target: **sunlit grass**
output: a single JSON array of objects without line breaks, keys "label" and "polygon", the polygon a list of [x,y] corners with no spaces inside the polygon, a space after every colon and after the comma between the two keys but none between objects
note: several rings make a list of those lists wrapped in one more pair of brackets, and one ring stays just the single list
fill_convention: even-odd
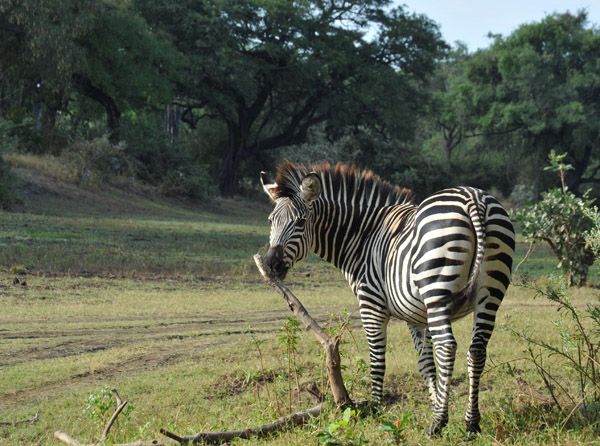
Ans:
[{"label": "sunlit grass", "polygon": [[[228,201],[217,204],[184,207],[137,197],[130,204],[106,190],[94,194],[111,203],[110,212],[100,212],[97,202],[87,207],[57,198],[52,207],[47,203],[32,203],[27,213],[0,213],[0,421],[30,419],[39,409],[41,419],[35,424],[0,426],[0,445],[35,444],[54,445],[53,432],[60,429],[87,443],[97,442],[103,426],[83,414],[86,398],[106,386],[116,389],[134,408],[127,417],[122,416],[112,433],[111,442],[157,439],[161,427],[184,435],[203,430],[225,430],[267,423],[287,412],[287,354],[278,341],[278,332],[289,311],[282,298],[263,282],[251,258],[268,241],[267,206]],[[483,435],[468,444],[479,445],[562,445],[597,444],[594,426],[559,427],[539,376],[524,356],[525,345],[511,334],[509,327],[533,332],[553,343],[559,337],[551,322],[558,317],[555,305],[534,296],[530,289],[513,285],[498,313],[497,327],[490,343],[481,394]],[[453,326],[459,344],[450,404],[450,425],[441,437],[431,441],[424,434],[431,420],[431,407],[416,365],[416,356],[406,324],[396,321],[390,323],[384,405],[379,415],[369,415],[352,426],[374,444],[384,444],[386,437],[379,429],[380,416],[393,419],[412,412],[407,434],[408,445],[465,445],[463,416],[466,408],[468,386],[466,361],[473,321],[470,315]],[[368,362],[368,348],[359,320],[357,303],[341,273],[312,255],[288,276],[288,286],[320,322],[326,324],[332,313],[350,312],[350,331],[345,334],[341,348],[344,373],[355,399],[369,397],[360,361]],[[322,425],[342,418],[333,408],[311,424],[264,439],[255,438],[238,444],[253,445],[278,444],[302,445],[317,444],[316,435]],[[301,384],[322,383],[323,371],[320,347],[310,333],[302,331],[297,350]],[[556,269],[546,248],[539,248],[519,272],[538,280]],[[574,303],[581,308],[597,300],[598,292],[590,287],[570,290]],[[294,401],[294,410],[313,405],[303,392],[302,402]],[[517,262],[524,256],[528,246],[522,242],[517,245]],[[260,341],[261,366],[259,352],[252,339]]]}]

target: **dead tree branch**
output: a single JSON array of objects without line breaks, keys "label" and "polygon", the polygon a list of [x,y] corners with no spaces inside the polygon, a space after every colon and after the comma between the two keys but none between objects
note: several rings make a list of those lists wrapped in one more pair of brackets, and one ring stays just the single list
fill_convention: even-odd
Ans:
[{"label": "dead tree branch", "polygon": [[31,424],[35,423],[40,419],[39,412],[38,410],[33,418],[29,419],[22,420],[16,421],[0,421],[0,425],[16,426],[20,424],[30,423]]},{"label": "dead tree branch", "polygon": [[316,337],[325,350],[326,358],[327,372],[335,404],[339,407],[343,407],[352,403],[345,387],[341,371],[341,360],[339,352],[339,348],[340,336],[330,337],[325,331],[310,315],[303,305],[289,289],[285,286],[281,280],[276,277],[264,263],[262,258],[259,254],[255,254],[254,260],[261,274],[266,282],[277,290],[288,304],[291,310]]},{"label": "dead tree branch", "polygon": [[[309,330],[313,333],[324,348],[326,356],[327,374],[334,401],[337,407],[343,407],[353,404],[345,387],[341,372],[341,360],[339,352],[340,335],[330,336],[310,315],[303,305],[287,287],[272,272],[264,263],[261,255],[257,254],[253,257],[256,264],[265,281],[279,292],[293,312],[305,326]],[[265,436],[271,433],[279,431],[291,426],[300,425],[321,414],[324,408],[324,402],[322,401],[314,407],[282,417],[271,423],[256,427],[234,431],[212,432],[203,432],[188,436],[181,436],[163,429],[159,431],[163,435],[182,444],[192,443],[197,444],[203,443],[220,444],[237,438],[247,439],[253,436]],[[104,443],[112,425],[127,403],[122,402],[117,392],[113,390],[118,406],[115,412],[109,421],[98,444]],[[68,444],[75,446],[93,446],[91,445],[84,445],[63,432],[57,430],[55,437]],[[166,444],[157,439],[149,442],[140,442],[123,444],[115,446],[145,446]],[[322,398],[322,396],[313,390],[311,394],[316,397]],[[367,405],[366,401],[361,401],[359,405]]]},{"label": "dead tree branch", "polygon": [[[256,264],[265,281],[280,293],[292,311],[305,326],[309,330],[314,334],[323,347],[326,355],[327,373],[335,404],[339,407],[343,407],[352,404],[351,400],[345,387],[341,372],[341,360],[339,352],[340,335],[331,337],[310,315],[303,305],[296,297],[272,272],[264,263],[261,255],[257,254],[253,257]],[[285,416],[271,423],[262,426],[236,431],[212,432],[206,432],[183,437],[165,430],[159,431],[164,435],[183,444],[190,443],[203,443],[220,444],[236,438],[246,439],[252,436],[263,436],[273,432],[280,431],[290,426],[303,424],[310,419],[316,417],[323,411],[324,403],[320,402],[316,407]]]},{"label": "dead tree branch", "polygon": [[320,404],[310,409],[297,412],[293,414],[282,417],[275,421],[261,426],[236,431],[214,432],[205,432],[182,437],[162,429],[160,432],[166,436],[177,441],[182,444],[192,443],[197,444],[207,443],[214,444],[221,444],[236,438],[247,439],[253,436],[265,436],[273,432],[280,431],[291,426],[304,424],[309,420],[320,415],[323,410],[324,404]]}]

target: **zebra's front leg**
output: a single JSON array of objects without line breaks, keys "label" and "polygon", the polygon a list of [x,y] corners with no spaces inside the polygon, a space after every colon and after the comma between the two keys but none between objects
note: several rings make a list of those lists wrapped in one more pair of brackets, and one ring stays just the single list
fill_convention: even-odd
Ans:
[{"label": "zebra's front leg", "polygon": [[387,312],[361,304],[360,311],[362,322],[366,335],[369,348],[370,368],[370,373],[372,388],[371,394],[373,401],[377,404],[382,403],[383,385],[385,370],[386,336],[387,325],[390,317]]},{"label": "zebra's front leg", "polygon": [[434,407],[434,419],[428,431],[428,435],[433,436],[438,434],[447,425],[448,421],[449,388],[454,368],[457,344],[452,331],[450,315],[450,309],[445,307],[431,308],[434,306],[428,306],[428,316],[429,328],[435,349],[435,357],[438,369],[438,379],[437,384],[436,399]]},{"label": "zebra's front leg", "polygon": [[428,329],[414,325],[408,324],[418,357],[418,366],[419,372],[426,384],[433,407],[435,408],[437,390],[436,385],[436,367],[433,354],[433,347],[430,333]]}]

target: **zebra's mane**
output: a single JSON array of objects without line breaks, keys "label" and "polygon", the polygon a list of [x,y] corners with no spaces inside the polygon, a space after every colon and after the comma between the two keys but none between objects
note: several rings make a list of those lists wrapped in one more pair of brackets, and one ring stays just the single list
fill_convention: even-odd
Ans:
[{"label": "zebra's mane", "polygon": [[275,182],[277,186],[273,191],[276,198],[289,197],[299,193],[302,180],[308,173],[315,173],[320,177],[323,184],[321,195],[322,199],[337,201],[340,193],[344,192],[344,199],[348,200],[351,196],[357,203],[364,197],[371,197],[374,201],[378,196],[380,205],[405,204],[413,203],[413,196],[410,189],[402,188],[382,179],[370,170],[362,170],[354,166],[350,166],[339,163],[334,167],[327,163],[306,166],[302,165],[297,165],[285,160],[279,167]]}]

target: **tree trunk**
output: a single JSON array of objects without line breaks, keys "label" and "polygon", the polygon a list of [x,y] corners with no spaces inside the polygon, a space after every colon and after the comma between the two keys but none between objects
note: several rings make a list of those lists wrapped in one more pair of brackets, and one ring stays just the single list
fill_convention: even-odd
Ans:
[{"label": "tree trunk", "polygon": [[179,124],[181,116],[181,106],[174,104],[170,104],[165,107],[162,115],[163,119],[163,130],[164,134],[172,139],[179,137]]},{"label": "tree trunk", "polygon": [[228,197],[232,197],[235,193],[237,189],[238,172],[240,160],[236,149],[230,147],[222,161],[216,178],[215,183],[221,196]]},{"label": "tree trunk", "polygon": [[232,197],[237,190],[240,164],[246,154],[246,140],[239,126],[229,123],[229,130],[228,147],[226,153],[222,160],[215,182],[220,194],[225,197]]},{"label": "tree trunk", "polygon": [[100,87],[93,85],[90,79],[83,75],[78,74],[74,74],[73,79],[75,87],[80,93],[101,104],[105,109],[107,116],[107,125],[111,132],[111,137],[115,136],[120,124],[121,113],[114,99],[105,93]]},{"label": "tree trunk", "polygon": [[573,170],[568,171],[566,175],[566,185],[569,190],[578,196],[582,196],[578,190],[582,183],[582,179],[589,165],[591,157],[592,151],[592,145],[587,145],[584,150],[584,152],[580,159],[578,159],[572,154],[573,163],[572,161]]}]

